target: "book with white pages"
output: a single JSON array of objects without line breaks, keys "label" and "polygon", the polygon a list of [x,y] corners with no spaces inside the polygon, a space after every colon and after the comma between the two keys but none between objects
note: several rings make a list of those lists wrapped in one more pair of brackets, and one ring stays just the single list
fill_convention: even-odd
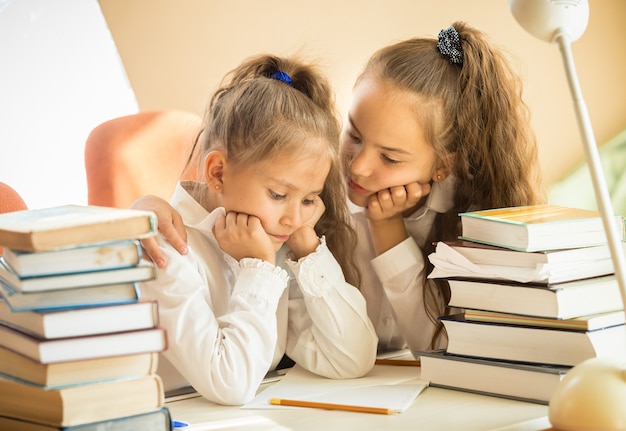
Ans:
[{"label": "book with white pages", "polygon": [[142,256],[142,250],[139,240],[122,240],[120,241],[88,244],[70,248],[33,252],[28,252],[4,248],[3,257],[6,262],[15,273],[22,277],[32,277],[49,275],[74,273],[103,270],[130,267],[139,264]]},{"label": "book with white pages", "polygon": [[0,322],[25,333],[46,339],[61,338],[129,331],[152,328],[158,326],[158,314],[156,301],[142,301],[125,304],[105,306],[79,308],[43,312],[31,311],[13,312],[4,300],[0,299]]},{"label": "book with white pages", "polygon": [[138,265],[127,267],[96,271],[92,271],[31,277],[22,277],[14,272],[0,255],[0,279],[1,279],[15,289],[24,292],[37,292],[61,289],[68,289],[99,285],[129,283],[150,280],[156,278],[156,270],[154,264],[150,261],[146,259],[141,259]]},{"label": "book with white pages", "polygon": [[279,381],[261,392],[249,403],[241,407],[245,409],[281,409],[300,408],[288,406],[271,404],[270,400],[274,399],[303,401],[308,402],[386,409],[398,413],[405,411],[414,401],[417,396],[428,386],[427,382],[419,378],[419,367],[402,367],[386,365],[375,365],[365,377],[350,379],[329,379],[314,374],[297,365],[287,371],[286,375]]},{"label": "book with white pages", "polygon": [[522,283],[542,283],[546,284],[559,283],[607,275],[614,273],[614,266],[610,257],[578,261],[557,265],[548,263],[538,264],[534,267],[525,267],[517,266],[476,264],[460,253],[445,243],[439,242],[436,247],[436,251],[428,256],[429,260],[435,266],[427,278],[444,278],[459,277],[514,281]]},{"label": "book with white pages", "polygon": [[14,312],[29,311],[46,311],[109,305],[133,303],[139,301],[140,293],[137,283],[126,283],[83,287],[79,287],[71,289],[51,290],[39,292],[21,292],[8,285],[0,279],[0,295]]}]

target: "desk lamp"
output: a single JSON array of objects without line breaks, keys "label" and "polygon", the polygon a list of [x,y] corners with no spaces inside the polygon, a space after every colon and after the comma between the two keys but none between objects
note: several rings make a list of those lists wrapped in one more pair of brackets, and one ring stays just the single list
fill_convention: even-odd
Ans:
[{"label": "desk lamp", "polygon": [[[530,34],[546,42],[558,44],[562,57],[583,141],[586,160],[590,171],[597,203],[601,214],[622,299],[626,308],[625,257],[614,219],[614,214],[587,108],[583,99],[574,64],[570,44],[583,34],[588,23],[589,9],[588,0],[509,0],[510,9],[517,22]],[[583,431],[626,430],[626,364],[625,359],[593,358],[582,362],[570,370],[556,389],[549,403],[549,419],[552,426],[558,431]]]}]

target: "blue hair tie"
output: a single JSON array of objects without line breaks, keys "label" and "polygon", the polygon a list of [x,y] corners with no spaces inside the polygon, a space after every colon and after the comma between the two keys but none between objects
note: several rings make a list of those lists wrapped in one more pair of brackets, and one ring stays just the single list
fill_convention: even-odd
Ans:
[{"label": "blue hair tie", "polygon": [[291,77],[286,73],[280,70],[279,70],[272,74],[271,78],[281,81],[289,85],[291,85],[292,81]]}]

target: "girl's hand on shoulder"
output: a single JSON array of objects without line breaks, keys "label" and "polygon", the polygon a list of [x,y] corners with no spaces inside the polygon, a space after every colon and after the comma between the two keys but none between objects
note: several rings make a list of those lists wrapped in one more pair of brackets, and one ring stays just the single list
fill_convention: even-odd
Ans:
[{"label": "girl's hand on shoulder", "polygon": [[313,215],[297,230],[290,236],[286,243],[289,248],[295,256],[296,260],[301,258],[315,251],[320,243],[319,239],[315,230],[315,226],[325,211],[325,206],[322,200],[319,196],[316,196],[313,204],[315,209]]},{"label": "girl's hand on shoulder", "polygon": [[376,222],[385,221],[396,218],[402,218],[404,211],[414,207],[422,198],[430,193],[431,187],[430,183],[422,183],[415,182],[400,186],[396,186],[382,190],[370,197],[367,208],[368,218],[371,222]]},{"label": "girl's hand on shoulder", "polygon": [[[131,204],[130,208],[144,210],[152,211],[157,215],[158,230],[175,248],[180,254],[187,254],[187,249],[186,241],[187,239],[186,232],[182,218],[180,215],[168,202],[161,198],[153,195],[147,195],[139,198]],[[144,250],[152,259],[159,268],[164,268],[167,263],[166,258],[159,247],[155,238],[151,237],[140,240]]]},{"label": "girl's hand on shoulder", "polygon": [[275,248],[273,242],[263,228],[260,221],[257,217],[244,213],[228,212],[225,216],[221,216],[217,221],[213,229],[218,244],[223,251],[238,261],[245,257],[256,258],[275,264]]}]

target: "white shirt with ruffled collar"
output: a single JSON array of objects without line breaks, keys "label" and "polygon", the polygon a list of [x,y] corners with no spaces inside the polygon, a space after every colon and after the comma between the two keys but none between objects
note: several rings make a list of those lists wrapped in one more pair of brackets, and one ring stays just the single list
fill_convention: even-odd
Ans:
[{"label": "white shirt with ruffled collar", "polygon": [[[379,256],[375,253],[364,208],[351,205],[353,225],[358,235],[357,246],[355,256],[362,275],[361,290],[367,302],[368,314],[374,325],[379,339],[379,350],[383,351],[407,348],[414,350],[425,350],[429,348],[432,336],[436,328],[426,314],[423,295],[425,263],[421,250],[425,245],[427,236],[437,214],[449,211],[453,206],[455,180],[453,176],[448,176],[444,181],[434,183],[425,204],[404,220],[409,238]],[[445,338],[439,338],[439,347],[445,347]]]}]

